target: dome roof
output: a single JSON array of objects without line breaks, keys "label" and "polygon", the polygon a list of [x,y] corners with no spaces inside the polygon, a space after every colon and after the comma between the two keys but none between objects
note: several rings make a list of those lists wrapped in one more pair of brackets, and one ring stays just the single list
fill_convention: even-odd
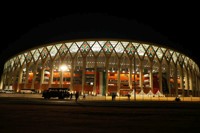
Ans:
[{"label": "dome roof", "polygon": [[[21,51],[49,43],[69,40],[98,39],[103,39],[107,38],[118,39],[126,39],[134,41],[139,41],[153,43],[166,46],[178,50],[173,43],[168,40],[167,37],[162,36],[159,32],[154,31],[152,28],[145,25],[134,20],[105,15],[106,14],[75,14],[69,15],[64,17],[58,18],[47,23],[43,23],[33,28],[26,34],[25,34],[11,45],[6,52],[5,50],[1,55],[1,60],[5,61]],[[9,55],[8,53],[9,50]]]}]

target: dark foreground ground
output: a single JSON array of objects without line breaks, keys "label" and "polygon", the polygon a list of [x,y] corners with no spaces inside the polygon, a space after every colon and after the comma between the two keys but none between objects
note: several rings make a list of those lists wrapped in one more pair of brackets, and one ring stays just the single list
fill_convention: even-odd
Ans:
[{"label": "dark foreground ground", "polygon": [[78,104],[74,101],[67,101],[51,100],[51,102],[40,99],[39,100],[23,98],[19,99],[15,98],[0,98],[0,133],[69,133],[76,133],[80,132],[87,133],[101,133],[105,132],[114,133],[123,133],[127,132],[136,133],[189,133],[200,132],[200,102],[168,102],[154,101],[148,102],[112,101],[103,102],[99,101],[78,101]]}]

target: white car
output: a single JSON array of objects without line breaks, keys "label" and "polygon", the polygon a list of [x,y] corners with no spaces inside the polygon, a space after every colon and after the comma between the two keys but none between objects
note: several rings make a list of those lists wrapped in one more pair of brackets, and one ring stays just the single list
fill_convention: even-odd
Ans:
[{"label": "white car", "polygon": [[5,93],[14,93],[14,91],[12,90],[5,90]]},{"label": "white car", "polygon": [[6,93],[6,91],[2,89],[1,88],[0,93]]},{"label": "white car", "polygon": [[33,94],[37,92],[33,89],[26,88],[28,89],[22,89],[21,88],[20,93],[27,94]]}]

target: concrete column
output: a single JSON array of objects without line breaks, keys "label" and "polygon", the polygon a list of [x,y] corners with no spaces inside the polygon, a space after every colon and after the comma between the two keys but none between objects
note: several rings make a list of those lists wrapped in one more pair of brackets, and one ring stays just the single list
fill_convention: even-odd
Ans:
[{"label": "concrete column", "polygon": [[199,76],[199,72],[197,76],[198,84],[198,98],[200,95],[200,83]]},{"label": "concrete column", "polygon": [[29,76],[29,67],[30,66],[26,65],[26,76],[24,86],[24,88],[28,88],[27,87]]},{"label": "concrete column", "polygon": [[118,65],[117,78],[117,92],[120,96],[120,86],[121,82],[120,75],[120,61],[122,60],[118,59]]},{"label": "concrete column", "polygon": [[[16,80],[17,76],[17,72],[19,71],[15,70],[13,73],[13,78],[12,85],[13,85],[17,84]],[[14,89],[15,92],[16,90],[16,88],[12,88]]]},{"label": "concrete column", "polygon": [[197,75],[195,71],[195,96],[197,96],[198,89],[197,91],[198,88],[197,87]]},{"label": "concrete column", "polygon": [[9,88],[10,90],[10,86],[12,78],[12,72],[9,72],[7,78],[8,83],[7,81],[8,90]]},{"label": "concrete column", "polygon": [[143,83],[144,85],[143,76],[143,61],[140,61],[140,67],[139,65],[140,69],[140,73],[139,78],[140,78],[139,82],[141,90],[142,92],[143,88]]},{"label": "concrete column", "polygon": [[64,73],[61,69],[59,73],[60,77],[60,82],[59,87],[62,88],[63,88],[63,73]]},{"label": "concrete column", "polygon": [[96,86],[97,82],[96,83],[97,77],[97,57],[94,57],[95,64],[94,69],[94,82],[93,91],[95,94],[96,95],[97,94],[96,90]]},{"label": "concrete column", "polygon": [[4,81],[3,83],[4,76],[4,72],[1,76],[0,87],[0,89],[3,89],[3,87]]},{"label": "concrete column", "polygon": [[179,67],[179,69],[180,75],[179,73],[180,83],[180,89],[182,89],[182,96],[184,96],[184,83],[183,79],[184,79],[183,69],[180,65]]},{"label": "concrete column", "polygon": [[189,80],[188,75],[188,70],[185,70],[185,88],[187,91],[187,96],[189,96],[189,81],[188,78]]},{"label": "concrete column", "polygon": [[42,67],[41,72],[40,82],[39,93],[41,93],[42,89],[42,85],[44,81],[44,69],[45,71],[44,67]]},{"label": "concrete column", "polygon": [[159,84],[160,92],[163,93],[162,84],[162,65],[161,67],[162,64],[160,62],[159,67]]},{"label": "concrete column", "polygon": [[105,76],[106,80],[106,92],[105,90],[106,94],[107,97],[108,92],[108,69],[109,63],[109,59],[110,58],[106,57],[106,62],[105,66],[106,70],[105,69],[106,73],[106,78]]},{"label": "concrete column", "polygon": [[174,81],[174,85],[176,96],[178,96],[178,88],[177,75],[177,66],[174,66],[174,78],[173,76]]},{"label": "concrete column", "polygon": [[10,89],[10,87],[12,80],[12,72],[9,72],[9,75],[7,81],[8,79],[8,89]]},{"label": "concrete column", "polygon": [[134,101],[136,101],[136,77],[135,77],[137,72],[136,71],[136,63],[135,52],[134,55]]},{"label": "concrete column", "polygon": [[73,85],[74,73],[74,58],[72,58],[71,67],[71,72],[70,70],[71,75],[70,82],[70,90],[75,90],[73,89]]},{"label": "concrete column", "polygon": [[33,80],[32,81],[31,88],[35,88],[34,87],[36,77],[37,69],[37,64],[36,64],[33,71]]},{"label": "concrete column", "polygon": [[152,63],[151,61],[150,66],[149,78],[150,82],[149,80],[150,83],[151,91],[153,91],[153,76],[152,69],[153,71],[152,67]]},{"label": "concrete column", "polygon": [[170,64],[168,64],[166,70],[166,74],[167,84],[169,91],[170,96],[171,95],[171,91],[170,80]]},{"label": "concrete column", "polygon": [[189,92],[190,92],[192,88],[191,83],[192,85],[191,80],[191,72],[192,71],[188,70],[188,82]]},{"label": "concrete column", "polygon": [[19,76],[17,86],[17,92],[19,92],[21,88],[19,88],[21,83],[22,83],[23,70],[23,67],[21,67],[19,72]]},{"label": "concrete column", "polygon": [[[200,95],[200,86],[199,77],[198,75],[197,78],[198,82],[197,80],[198,84],[198,92],[197,96],[199,97]],[[199,73],[197,74],[199,75]]]},{"label": "concrete column", "polygon": [[85,83],[86,77],[85,79],[86,67],[86,57],[83,57],[83,64],[82,77],[82,89],[81,94],[83,94],[85,89]]},{"label": "concrete column", "polygon": [[[134,88],[132,86],[132,59],[129,59],[129,85],[130,89]],[[134,80],[134,82],[135,82],[135,81]]]},{"label": "concrete column", "polygon": [[49,84],[48,86],[50,89],[53,81],[53,73],[54,75],[53,64],[55,63],[52,63],[51,67],[50,65],[50,77],[49,81],[48,85]]}]

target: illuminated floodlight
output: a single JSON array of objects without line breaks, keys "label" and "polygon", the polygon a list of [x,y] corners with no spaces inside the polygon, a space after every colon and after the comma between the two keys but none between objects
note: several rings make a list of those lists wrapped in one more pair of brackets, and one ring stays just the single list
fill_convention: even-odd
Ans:
[{"label": "illuminated floodlight", "polygon": [[61,71],[65,71],[69,69],[68,68],[66,65],[61,65],[60,68]]}]

